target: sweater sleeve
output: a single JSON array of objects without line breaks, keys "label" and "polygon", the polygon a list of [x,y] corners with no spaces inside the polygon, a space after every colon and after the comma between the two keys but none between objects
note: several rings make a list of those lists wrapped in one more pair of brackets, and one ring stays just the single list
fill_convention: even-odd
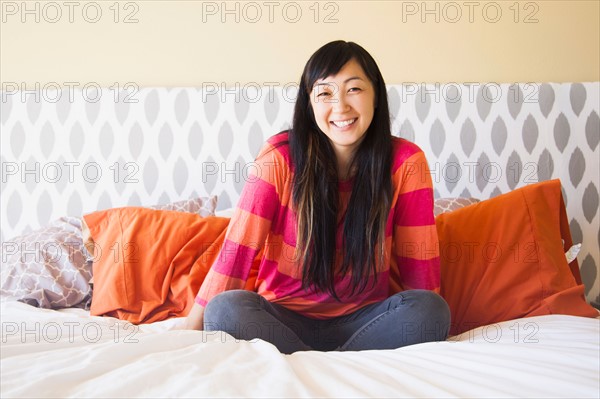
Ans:
[{"label": "sweater sleeve", "polygon": [[255,162],[247,167],[248,171],[247,178],[238,203],[230,222],[219,254],[201,286],[195,301],[198,305],[205,306],[215,296],[224,291],[235,289],[243,289],[249,276],[254,259],[263,247],[269,234],[273,222],[277,216],[280,201],[278,191],[286,168],[285,161],[271,144],[267,143],[260,152]]},{"label": "sweater sleeve", "polygon": [[392,175],[396,185],[397,196],[394,211],[392,250],[391,278],[396,282],[397,290],[416,289],[427,289],[439,292],[440,278],[439,244],[433,210],[433,189],[430,171],[424,153],[419,149],[407,158]]}]

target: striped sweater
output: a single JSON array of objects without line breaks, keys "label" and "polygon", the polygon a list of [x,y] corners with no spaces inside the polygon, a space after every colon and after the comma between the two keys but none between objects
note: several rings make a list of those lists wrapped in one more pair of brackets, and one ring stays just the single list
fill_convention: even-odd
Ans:
[{"label": "striped sweater", "polygon": [[[276,145],[287,140],[286,131],[269,139],[250,168],[252,172],[246,182],[239,202],[230,222],[220,254],[211,268],[196,297],[196,303],[205,306],[216,295],[227,290],[244,288],[256,256],[262,250],[255,291],[266,299],[306,316],[319,319],[331,318],[351,313],[366,305],[383,300],[397,292],[408,289],[439,290],[440,275],[439,266],[439,247],[433,211],[433,194],[431,178],[424,153],[414,143],[393,137],[392,187],[393,197],[386,230],[384,266],[378,269],[376,282],[369,281],[366,289],[359,294],[350,295],[348,288],[349,276],[339,276],[334,280],[339,302],[328,293],[303,290],[301,263],[296,255],[296,217],[292,207],[292,168],[288,144]],[[340,215],[344,215],[352,188],[352,180],[338,183],[340,194]],[[340,219],[337,232],[336,260],[340,262],[343,223]]]}]

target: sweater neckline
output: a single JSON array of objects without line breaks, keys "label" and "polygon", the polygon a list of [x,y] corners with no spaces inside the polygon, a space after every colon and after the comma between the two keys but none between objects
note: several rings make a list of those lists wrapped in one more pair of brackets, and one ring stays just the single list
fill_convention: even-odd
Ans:
[{"label": "sweater neckline", "polygon": [[355,176],[345,180],[339,180],[338,183],[338,187],[340,191],[351,191],[355,178]]}]

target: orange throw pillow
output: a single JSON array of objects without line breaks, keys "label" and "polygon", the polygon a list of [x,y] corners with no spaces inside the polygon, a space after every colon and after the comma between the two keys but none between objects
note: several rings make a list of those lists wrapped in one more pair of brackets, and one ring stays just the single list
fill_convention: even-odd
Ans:
[{"label": "orange throw pillow", "polygon": [[194,303],[194,299],[209,269],[218,255],[230,218],[204,217],[194,214],[172,211],[163,211],[137,207],[126,207],[101,211],[83,216],[95,245],[93,266],[94,284],[91,314],[111,316],[137,324],[154,322],[172,317],[186,316]]},{"label": "orange throw pillow", "polygon": [[577,260],[567,264],[565,253],[572,244],[567,217],[559,180],[552,180],[524,187],[511,192],[437,217],[436,222],[440,243],[441,277],[441,294],[448,302],[452,315],[451,335],[455,335],[473,328],[502,321],[531,316],[550,314],[561,314],[590,317],[598,317],[598,312],[585,301]]}]

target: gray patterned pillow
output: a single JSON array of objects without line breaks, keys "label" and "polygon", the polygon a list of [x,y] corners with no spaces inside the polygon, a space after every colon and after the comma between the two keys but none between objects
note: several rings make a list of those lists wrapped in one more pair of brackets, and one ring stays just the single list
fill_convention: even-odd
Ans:
[{"label": "gray patterned pillow", "polygon": [[167,204],[151,206],[150,208],[160,210],[170,210],[191,213],[196,213],[203,217],[214,216],[217,203],[217,196],[213,196],[209,197],[201,197],[189,199]]},{"label": "gray patterned pillow", "polygon": [[[0,295],[3,300],[17,300],[39,307],[53,309],[71,307],[82,307],[88,309],[91,303],[92,291],[90,284],[92,277],[92,267],[91,256],[84,246],[82,228],[82,219],[75,217],[63,217],[42,228],[3,242],[1,250]],[[217,196],[195,198],[168,204],[151,206],[152,209],[171,210],[198,214],[204,217],[214,215],[217,202]]]},{"label": "gray patterned pillow", "polygon": [[63,217],[42,228],[6,241],[2,245],[2,267],[0,271],[0,295],[5,298],[18,300],[36,306],[44,308],[60,308],[78,306],[85,307],[91,296],[91,291],[88,283],[92,275],[91,266],[87,260],[89,255],[83,246],[81,235],[81,218],[71,217]]},{"label": "gray patterned pillow", "polygon": [[445,198],[439,198],[434,200],[434,216],[437,216],[443,213],[450,212],[472,204],[480,202],[480,200],[476,198],[458,197],[449,197]]}]

